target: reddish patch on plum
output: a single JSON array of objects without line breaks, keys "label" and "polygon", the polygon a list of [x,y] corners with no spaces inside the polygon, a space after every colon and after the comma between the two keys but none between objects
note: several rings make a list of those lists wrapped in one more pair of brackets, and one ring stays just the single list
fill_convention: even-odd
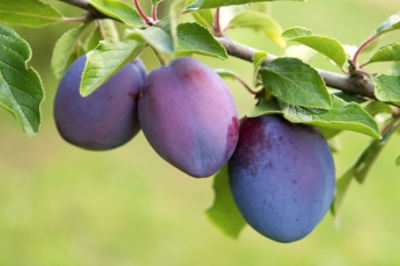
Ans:
[{"label": "reddish patch on plum", "polygon": [[205,79],[207,75],[202,70],[198,69],[192,69],[189,71],[187,71],[181,74],[180,77],[181,78],[185,80],[198,80]]},{"label": "reddish patch on plum", "polygon": [[129,92],[127,95],[127,96],[135,101],[138,99],[138,95],[134,93]]},{"label": "reddish patch on plum", "polygon": [[239,134],[239,122],[237,117],[232,117],[231,123],[228,127],[227,138],[227,142],[226,146],[225,155],[224,153],[225,158],[229,158],[232,154],[237,143]]}]

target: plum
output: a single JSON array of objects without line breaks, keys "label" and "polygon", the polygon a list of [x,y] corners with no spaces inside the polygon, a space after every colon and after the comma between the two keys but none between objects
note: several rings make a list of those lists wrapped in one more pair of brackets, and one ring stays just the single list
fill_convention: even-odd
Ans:
[{"label": "plum", "polygon": [[267,115],[261,117],[244,119],[240,127],[238,145],[228,165],[230,186],[236,203],[245,220],[257,231],[271,239],[281,242],[291,242],[301,239],[310,233],[326,214],[333,200],[336,181],[334,163],[330,149],[326,141],[317,129],[311,126],[290,123],[279,115]]},{"label": "plum", "polygon": [[138,59],[133,63],[127,64],[94,92],[87,97],[83,98],[79,92],[80,84],[86,61],[86,55],[83,55],[74,62],[65,73],[59,85],[56,96],[54,106],[54,114],[55,120],[58,130],[61,135],[67,142],[86,149],[95,150],[108,150],[123,145],[135,136],[140,129],[137,111],[137,104],[140,88],[143,84],[146,71],[142,62]]},{"label": "plum", "polygon": [[179,169],[194,177],[206,177],[214,174],[223,166],[232,155],[238,140],[238,118],[235,104],[232,96],[226,84],[218,74],[206,65],[196,59],[188,57],[180,57],[171,62],[169,66],[163,66],[150,73],[146,78],[140,94],[138,108],[140,124],[147,139],[156,152],[167,161]]}]

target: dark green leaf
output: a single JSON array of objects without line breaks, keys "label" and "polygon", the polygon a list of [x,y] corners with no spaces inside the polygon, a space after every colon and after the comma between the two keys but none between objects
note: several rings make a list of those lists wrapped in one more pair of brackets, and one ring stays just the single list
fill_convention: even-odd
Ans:
[{"label": "dark green leaf", "polygon": [[378,100],[385,102],[389,102],[397,104],[400,104],[400,76],[390,76],[382,74],[382,75],[372,77],[372,80],[376,87],[375,90],[375,95]]},{"label": "dark green leaf", "polygon": [[220,171],[214,178],[213,186],[215,193],[215,199],[212,207],[208,209],[206,213],[211,222],[224,233],[229,236],[234,238],[238,237],[241,231],[247,223],[246,222],[239,211],[233,198],[229,183],[228,170],[226,165]]},{"label": "dark green leaf", "polygon": [[277,99],[275,98],[271,98],[273,99],[265,100],[267,99],[262,99],[258,105],[254,107],[247,113],[247,117],[259,117],[264,115],[273,114],[280,114],[282,113],[280,105]]},{"label": "dark green leaf", "polygon": [[44,98],[43,87],[38,73],[32,68],[27,66],[31,58],[32,54],[31,49],[28,43],[18,35],[15,31],[8,27],[0,25],[0,104],[8,110],[14,115],[26,134],[32,136],[38,132],[41,121],[40,105]]},{"label": "dark green leaf", "polygon": [[122,42],[116,42],[107,38],[106,40],[100,42],[98,46],[87,54],[87,62],[82,77],[80,92],[83,97],[90,95],[93,92],[113,75],[117,72],[127,63],[141,52],[145,45],[144,43],[131,40],[126,40]]},{"label": "dark green leaf", "polygon": [[22,25],[25,26],[38,27],[61,21],[63,17],[57,10],[48,4],[42,2],[38,0],[0,0],[0,22],[8,24]]},{"label": "dark green leaf", "polygon": [[308,109],[296,106],[284,105],[282,109],[285,118],[294,123],[300,123],[341,130],[349,130],[365,134],[375,138],[381,139],[378,127],[375,120],[358,104],[354,103],[348,103],[341,99],[333,95],[333,106],[331,110]]},{"label": "dark green leaf", "polygon": [[111,17],[119,20],[130,26],[144,25],[144,22],[137,11],[130,5],[123,1],[119,0],[89,0],[89,4],[101,12]]},{"label": "dark green leaf", "polygon": [[260,70],[265,88],[272,93],[272,94],[288,104],[325,109],[330,109],[332,106],[332,100],[325,84],[322,78],[316,70],[307,64],[296,58],[279,58],[266,65]]},{"label": "dark green leaf", "polygon": [[193,22],[194,23],[183,23],[178,26],[178,52],[181,53],[190,54],[194,53],[217,57],[221,59],[227,59],[228,57],[225,49],[214,37],[209,31],[208,29],[204,27],[197,23]]},{"label": "dark green leaf", "polygon": [[68,66],[69,59],[73,52],[75,46],[78,41],[81,34],[85,28],[85,26],[81,25],[70,30],[64,33],[56,43],[54,48],[52,57],[51,61],[51,65],[53,72],[57,79],[60,79],[64,72]]},{"label": "dark green leaf", "polygon": [[291,41],[295,41],[302,44],[307,46],[317,51],[326,56],[332,60],[340,67],[341,67],[345,64],[347,59],[346,52],[342,45],[336,40],[332,38],[318,35],[314,35],[310,30],[304,28],[296,27],[287,30],[281,35]]},{"label": "dark green leaf", "polygon": [[363,98],[356,95],[350,94],[341,91],[333,93],[336,96],[346,101],[347,102],[354,102],[359,104],[364,103],[369,100],[365,99],[367,98]]}]

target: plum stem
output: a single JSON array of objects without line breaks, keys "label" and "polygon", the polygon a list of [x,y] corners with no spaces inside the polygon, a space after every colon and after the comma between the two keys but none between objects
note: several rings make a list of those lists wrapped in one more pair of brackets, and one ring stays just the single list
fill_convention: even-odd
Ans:
[{"label": "plum stem", "polygon": [[[361,75],[345,75],[320,69],[317,70],[324,80],[327,86],[338,89],[342,91],[367,97],[372,99],[376,99],[374,93],[375,85],[370,80],[366,79]],[[216,38],[225,48],[228,54],[235,57],[246,61],[253,62],[253,57],[255,53],[259,51],[259,50],[253,48],[242,44],[233,40],[227,36],[222,35],[222,36]],[[112,18],[95,9],[90,5],[88,0],[60,0],[62,1],[89,11],[94,18]],[[278,58],[270,53],[263,63],[268,63]]]},{"label": "plum stem", "polygon": [[100,34],[104,40],[105,39],[107,38],[107,37],[101,22],[100,20],[96,20],[96,23],[99,29],[100,33]]},{"label": "plum stem", "polygon": [[161,53],[156,49],[153,47],[151,47],[154,53],[158,59],[161,65],[168,65],[168,61],[167,60],[162,53]]},{"label": "plum stem", "polygon": [[217,8],[215,12],[214,19],[214,23],[213,27],[214,33],[216,36],[222,36],[223,33],[221,28],[220,19],[220,8]]},{"label": "plum stem", "polygon": [[158,6],[159,2],[158,2],[154,4],[153,3],[152,12],[152,17],[155,23],[156,22],[158,21]]},{"label": "plum stem", "polygon": [[87,20],[87,16],[81,16],[83,17],[67,18],[63,18],[63,21],[66,22],[72,23],[79,22],[85,22]]},{"label": "plum stem", "polygon": [[352,72],[354,73],[358,73],[370,77],[371,75],[370,73],[362,69],[364,66],[368,64],[368,62],[363,63],[363,64],[360,65],[359,66],[357,61],[360,54],[366,47],[380,36],[381,35],[374,34],[362,43],[359,47],[354,55],[352,60],[351,62],[354,68]]},{"label": "plum stem", "polygon": [[236,74],[234,75],[238,82],[242,84],[248,91],[249,92],[254,95],[258,95],[258,92],[252,89],[251,86],[247,83],[246,82],[246,81],[242,79],[239,75]]},{"label": "plum stem", "polygon": [[134,4],[139,14],[143,19],[146,23],[147,24],[151,26],[152,24],[153,26],[153,21],[144,13],[140,5],[138,0],[134,0]]}]

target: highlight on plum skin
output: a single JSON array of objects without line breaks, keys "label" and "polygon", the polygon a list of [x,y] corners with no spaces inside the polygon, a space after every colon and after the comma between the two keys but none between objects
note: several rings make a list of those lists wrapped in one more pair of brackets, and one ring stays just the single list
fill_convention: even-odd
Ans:
[{"label": "highlight on plum skin", "polygon": [[336,181],[334,161],[329,147],[326,141],[317,129],[310,126],[290,123],[280,116],[271,115],[254,118],[245,118],[240,127],[239,140],[237,147],[229,163],[229,180],[234,199],[246,221],[257,231],[271,239],[281,242],[292,242],[300,239],[309,234],[322,219],[328,211],[333,200]]},{"label": "highlight on plum skin", "polygon": [[146,74],[146,70],[143,63],[138,58],[134,64],[130,63],[127,64],[94,92],[84,99],[79,92],[82,74],[84,70],[86,61],[86,54],[76,60],[68,69],[62,79],[59,85],[54,104],[54,116],[58,131],[65,140],[70,143],[83,148],[91,150],[109,150],[120,146],[126,143],[136,135],[140,129],[137,111],[137,104],[140,88],[143,84],[143,81]]},{"label": "highlight on plum skin", "polygon": [[155,70],[148,75],[141,90],[139,101],[139,118],[144,134],[151,145],[160,156],[179,169],[194,177],[206,177],[215,174],[230,158],[236,146],[238,138],[238,116],[233,98],[226,84],[216,72],[202,62],[190,57],[180,57],[171,62],[169,66],[163,66]]}]

